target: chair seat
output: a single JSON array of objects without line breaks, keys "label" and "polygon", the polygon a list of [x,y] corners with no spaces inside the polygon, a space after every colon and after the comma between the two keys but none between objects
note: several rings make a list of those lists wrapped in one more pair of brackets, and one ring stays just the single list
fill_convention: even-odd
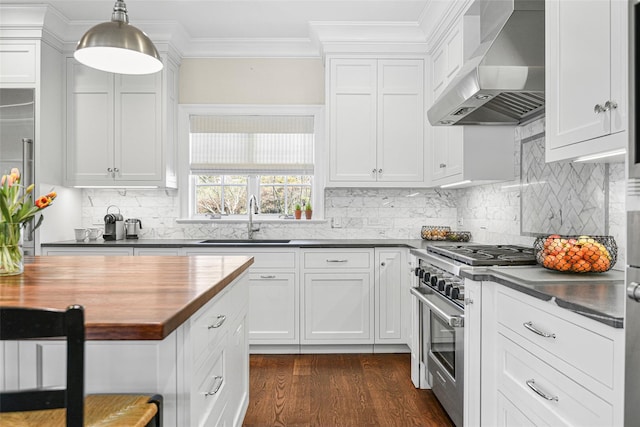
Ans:
[{"label": "chair seat", "polygon": [[[156,404],[149,402],[150,395],[107,394],[87,395],[84,404],[85,418],[84,427],[144,427],[150,422],[158,411]],[[66,409],[54,409],[52,410],[43,410],[19,412],[10,412],[0,413],[0,427],[26,427],[33,426],[66,427]]]}]

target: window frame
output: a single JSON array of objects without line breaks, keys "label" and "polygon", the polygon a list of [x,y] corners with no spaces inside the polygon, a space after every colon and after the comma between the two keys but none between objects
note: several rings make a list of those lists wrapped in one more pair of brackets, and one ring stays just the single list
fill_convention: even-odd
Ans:
[{"label": "window frame", "polygon": [[[178,188],[181,219],[198,221],[207,220],[207,216],[195,214],[195,195],[192,189],[192,182],[190,178],[189,155],[189,139],[190,115],[196,115],[305,115],[314,117],[314,171],[311,188],[312,196],[311,202],[314,212],[314,220],[324,220],[324,196],[326,163],[325,154],[325,129],[324,106],[320,105],[229,105],[207,104],[180,104],[178,110],[178,166]],[[258,180],[249,175],[248,194],[256,194],[259,190]],[[248,214],[246,215],[237,215],[223,216],[224,219],[244,221],[248,221]],[[282,220],[276,214],[262,216],[262,220]]]}]

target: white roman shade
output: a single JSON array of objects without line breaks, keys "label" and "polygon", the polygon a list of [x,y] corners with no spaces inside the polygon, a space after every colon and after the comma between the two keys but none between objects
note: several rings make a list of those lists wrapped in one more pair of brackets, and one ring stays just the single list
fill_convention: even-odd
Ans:
[{"label": "white roman shade", "polygon": [[266,174],[309,175],[314,173],[314,116],[242,116],[218,115],[200,116],[190,116],[190,168],[192,174]]}]

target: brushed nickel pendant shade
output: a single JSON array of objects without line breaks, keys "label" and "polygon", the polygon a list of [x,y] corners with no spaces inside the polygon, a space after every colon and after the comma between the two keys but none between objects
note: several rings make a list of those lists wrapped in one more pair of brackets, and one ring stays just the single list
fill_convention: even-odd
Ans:
[{"label": "brushed nickel pendant shade", "polygon": [[124,1],[116,0],[114,7],[111,21],[99,24],[89,29],[82,37],[77,45],[74,56],[79,62],[90,67],[104,71],[121,74],[150,74],[160,71],[163,67],[159,54],[153,43],[144,32],[129,24],[128,14]]}]

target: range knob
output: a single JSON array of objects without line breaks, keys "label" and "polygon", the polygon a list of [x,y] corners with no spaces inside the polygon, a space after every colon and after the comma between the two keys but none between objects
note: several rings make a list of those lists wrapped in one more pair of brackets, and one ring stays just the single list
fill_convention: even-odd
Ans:
[{"label": "range knob", "polygon": [[452,288],[454,287],[453,283],[450,282],[445,284],[445,288],[444,291],[446,296],[450,297],[451,295]]},{"label": "range knob", "polygon": [[422,280],[424,283],[428,284],[430,283],[430,279],[432,275],[431,272],[427,271],[424,271],[424,276],[423,274]]},{"label": "range knob", "polygon": [[437,287],[438,281],[438,277],[434,274],[430,274],[429,280],[430,284],[434,287]]},{"label": "range knob", "polygon": [[420,267],[416,267],[414,270],[414,273],[416,277],[420,277],[422,271],[423,271]]},{"label": "range knob", "polygon": [[439,279],[437,282],[437,287],[440,292],[444,292],[447,284],[447,281],[443,278],[444,279]]},{"label": "range knob", "polygon": [[460,299],[461,292],[460,294],[461,289],[458,287],[453,287],[451,290],[450,294],[450,298],[457,300]]}]

